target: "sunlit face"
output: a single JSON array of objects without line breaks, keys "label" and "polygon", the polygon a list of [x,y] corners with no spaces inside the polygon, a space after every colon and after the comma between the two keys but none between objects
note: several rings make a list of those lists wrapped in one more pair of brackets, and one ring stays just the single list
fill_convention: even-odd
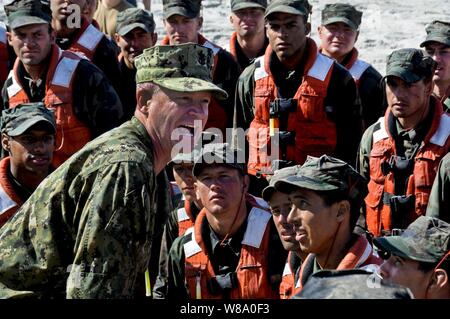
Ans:
[{"label": "sunlit face", "polygon": [[401,285],[410,289],[416,299],[420,299],[425,298],[427,289],[432,273],[425,273],[418,268],[419,262],[403,258],[399,256],[391,255],[380,267],[380,274],[385,281]]},{"label": "sunlit face", "polygon": [[416,117],[420,118],[424,112],[430,95],[432,90],[432,84],[430,83],[426,84],[423,80],[409,84],[401,78],[394,76],[388,76],[386,80],[386,95],[388,104],[396,118],[409,118]]},{"label": "sunlit face", "polygon": [[350,26],[342,22],[337,22],[318,27],[318,32],[321,42],[321,47],[324,54],[333,58],[338,59],[348,54],[352,50],[354,46],[358,36],[358,32],[350,27]]},{"label": "sunlit face", "polygon": [[239,10],[232,12],[230,17],[230,21],[233,25],[233,29],[236,31],[239,36],[244,37],[251,37],[259,33],[264,31],[264,10],[260,8],[247,8]]},{"label": "sunlit face", "polygon": [[291,251],[295,251],[299,249],[299,244],[295,238],[296,234],[293,225],[287,222],[287,218],[291,209],[291,203],[287,194],[276,191],[271,195],[269,200],[269,204],[272,214],[274,222],[281,240],[283,246],[285,250]]},{"label": "sunlit face", "polygon": [[310,30],[310,24],[305,24],[303,16],[285,13],[274,13],[270,15],[266,25],[266,34],[269,40],[271,47],[276,54],[278,58],[282,62],[290,58],[294,55],[306,45],[307,35]]},{"label": "sunlit face", "polygon": [[339,204],[335,203],[331,206],[327,206],[323,199],[314,191],[302,188],[298,188],[289,194],[289,199],[291,203],[291,209],[286,222],[293,224],[296,235],[296,239],[299,243],[302,252],[309,253],[321,254],[327,251],[336,233],[339,223],[336,217]]},{"label": "sunlit face", "polygon": [[24,65],[33,66],[38,66],[45,62],[46,59],[50,53],[52,44],[54,43],[55,38],[54,33],[49,31],[49,26],[46,22],[41,24],[35,24],[19,27],[7,33],[9,43],[13,48],[16,54]]},{"label": "sunlit face", "polygon": [[20,170],[43,174],[47,174],[52,161],[55,144],[54,134],[36,127],[36,130],[32,127],[23,134],[13,137],[9,137],[3,134],[2,139],[2,146],[9,152],[11,165]]},{"label": "sunlit face", "polygon": [[116,42],[119,47],[124,58],[128,62],[127,65],[134,65],[134,61],[136,57],[142,53],[144,49],[151,47],[155,44],[156,40],[156,33],[149,33],[139,27],[132,30],[123,36],[116,34]]},{"label": "sunlit face", "polygon": [[198,41],[198,33],[202,26],[203,21],[202,17],[190,18],[180,15],[175,14],[164,20],[164,25],[166,33],[169,38],[170,45],[188,43],[188,42],[197,43]]},{"label": "sunlit face", "polygon": [[425,46],[427,54],[431,56],[437,63],[437,67],[434,74],[433,80],[436,82],[442,81],[441,82],[450,83],[450,47],[440,43],[436,42],[430,42]]},{"label": "sunlit face", "polygon": [[182,162],[178,164],[174,163],[172,166],[174,179],[184,196],[187,201],[191,202],[196,199],[195,184],[195,178],[192,173],[193,163],[188,163]]},{"label": "sunlit face", "polygon": [[208,212],[215,216],[231,213],[237,213],[240,205],[240,200],[247,189],[248,181],[247,182],[248,177],[243,177],[237,169],[224,165],[212,165],[208,166],[205,166],[198,175],[196,184],[198,197]]}]

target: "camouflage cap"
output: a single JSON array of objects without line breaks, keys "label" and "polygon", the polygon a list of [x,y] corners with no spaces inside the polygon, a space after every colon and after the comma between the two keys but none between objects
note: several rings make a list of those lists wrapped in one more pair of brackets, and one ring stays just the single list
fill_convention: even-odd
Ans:
[{"label": "camouflage cap", "polygon": [[246,174],[245,157],[242,151],[237,149],[233,149],[228,143],[211,143],[205,145],[201,150],[198,156],[196,157],[193,169],[193,175],[198,176],[202,170],[206,167],[213,165],[222,165],[231,167],[238,170],[243,174]]},{"label": "camouflage cap", "polygon": [[142,54],[137,57],[135,61],[136,70],[136,83],[152,82],[160,86],[174,91],[183,92],[193,92],[210,91],[216,99],[226,99],[228,96],[226,92],[212,83],[212,69],[214,61],[213,52],[211,49],[194,43],[188,43],[177,45],[160,45],[145,49]]},{"label": "camouflage cap", "polygon": [[235,12],[236,11],[243,9],[250,8],[260,8],[264,10],[266,9],[267,5],[267,0],[231,0],[231,11]]},{"label": "camouflage cap", "polygon": [[266,9],[265,14],[266,20],[270,14],[279,12],[282,13],[287,13],[297,15],[301,15],[306,16],[311,13],[312,7],[307,0],[272,0]]},{"label": "camouflage cap", "polygon": [[326,25],[338,22],[342,22],[349,26],[354,30],[358,30],[361,23],[362,12],[357,10],[355,7],[349,4],[336,3],[334,4],[327,4],[322,11],[322,25]]},{"label": "camouflage cap", "polygon": [[413,295],[408,288],[395,284],[386,282],[375,274],[361,269],[351,269],[349,270],[322,270],[312,275],[298,294],[293,296],[292,299],[413,299]]},{"label": "camouflage cap", "polygon": [[410,224],[406,230],[400,236],[380,237],[374,239],[374,244],[381,249],[395,255],[420,262],[435,263],[439,262],[447,253],[450,249],[450,224],[443,221],[437,218],[426,216],[421,216]]},{"label": "camouflage cap", "polygon": [[441,43],[447,46],[450,46],[450,22],[447,22],[435,20],[426,26],[425,30],[427,34],[425,41],[420,44],[420,47],[423,47],[427,45],[427,43],[432,42],[436,42]]},{"label": "camouflage cap", "polygon": [[38,0],[15,0],[4,6],[4,8],[10,29],[14,29],[28,25],[35,24],[41,24],[45,23],[49,24],[52,19],[52,14],[49,6],[47,2],[42,1]]},{"label": "camouflage cap", "polygon": [[131,31],[136,28],[140,28],[149,33],[153,33],[155,29],[155,22],[153,16],[153,14],[139,8],[129,8],[125,10],[118,13],[116,23],[116,27],[117,33],[121,36],[125,35]]},{"label": "camouflage cap", "polygon": [[36,103],[28,103],[20,104],[14,108],[3,110],[1,121],[1,132],[6,134],[9,136],[18,136],[24,133],[33,126],[38,123],[42,123],[47,124],[49,131],[56,134],[56,121],[53,112],[44,106],[43,102],[38,102]]},{"label": "camouflage cap", "polygon": [[323,154],[320,158],[308,156],[304,164],[299,166],[295,174],[279,180],[275,182],[274,186],[278,190],[285,193],[289,193],[296,188],[304,188],[316,191],[329,191],[338,190],[347,193],[349,199],[362,203],[368,192],[366,179],[362,176],[352,167],[347,163],[341,160]]},{"label": "camouflage cap", "polygon": [[391,76],[401,77],[406,83],[414,83],[423,79],[433,74],[437,63],[430,57],[425,55],[422,50],[410,48],[394,50],[387,58],[386,71],[384,78]]},{"label": "camouflage cap", "polygon": [[163,13],[164,19],[166,19],[173,15],[180,15],[191,19],[199,16],[201,8],[201,0],[163,0]]},{"label": "camouflage cap", "polygon": [[295,165],[297,166],[293,166],[287,167],[274,171],[274,175],[270,177],[269,185],[265,188],[263,189],[262,193],[262,197],[265,201],[269,201],[269,200],[272,195],[276,190],[274,184],[278,181],[288,177],[291,176],[295,175],[297,171],[300,167],[300,165]]}]

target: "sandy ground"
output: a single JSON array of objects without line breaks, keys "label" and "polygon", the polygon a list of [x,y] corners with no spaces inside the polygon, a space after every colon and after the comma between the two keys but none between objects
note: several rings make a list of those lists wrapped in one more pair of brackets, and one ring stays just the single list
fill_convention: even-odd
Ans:
[{"label": "sandy ground", "polygon": [[[370,1],[356,0],[341,1],[337,0],[309,0],[313,7],[313,13],[311,18],[312,30],[311,38],[318,39],[316,31],[321,19],[320,13],[326,3],[334,3],[338,2],[354,4],[359,10],[364,11],[359,38],[356,45],[360,52],[360,57],[375,66],[380,72],[384,73],[386,56],[392,51],[396,49],[410,47],[417,47],[426,36],[425,25],[435,19],[450,21],[450,0],[374,0]],[[203,0],[203,7],[204,24],[202,32],[205,36],[223,47],[228,48],[228,40],[232,30],[229,20],[230,0]],[[152,11],[155,17],[159,39],[163,37],[164,32],[162,20],[162,0],[152,0]],[[3,5],[7,0],[0,0],[1,7],[0,12],[0,19],[4,21]],[[138,0],[139,6],[143,7],[142,2]]]}]

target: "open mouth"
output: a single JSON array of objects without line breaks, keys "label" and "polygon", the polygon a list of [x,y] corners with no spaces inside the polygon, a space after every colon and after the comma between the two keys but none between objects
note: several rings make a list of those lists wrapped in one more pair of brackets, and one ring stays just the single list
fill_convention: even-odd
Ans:
[{"label": "open mouth", "polygon": [[183,135],[189,135],[194,136],[194,126],[188,125],[180,125],[179,128],[185,129],[187,132]]}]

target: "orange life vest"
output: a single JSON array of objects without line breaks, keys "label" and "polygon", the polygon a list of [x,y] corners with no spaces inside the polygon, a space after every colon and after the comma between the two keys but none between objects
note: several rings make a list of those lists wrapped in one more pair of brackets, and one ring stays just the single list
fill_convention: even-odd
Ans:
[{"label": "orange life vest", "polygon": [[293,294],[294,290],[295,279],[296,269],[293,269],[292,264],[292,259],[295,253],[295,252],[290,251],[288,255],[288,256],[282,276],[282,281],[281,281],[279,289],[280,299],[290,299]]},{"label": "orange life vest", "polygon": [[[44,99],[44,103],[46,107],[54,111],[57,125],[56,144],[57,148],[54,153],[52,165],[56,168],[91,140],[91,133],[88,127],[83,123],[77,119],[73,111],[73,82],[78,64],[81,58],[74,53],[59,49],[56,45],[52,45],[51,58],[46,81],[46,94]],[[20,61],[17,57],[13,70],[9,73],[12,83],[7,89],[9,101],[9,107],[13,108],[22,103],[29,103],[30,100],[20,82],[17,72]]]},{"label": "orange life vest", "polygon": [[[336,270],[357,269],[364,269],[373,272],[384,262],[373,249],[371,245],[365,237],[360,235],[336,268]],[[299,276],[295,286],[295,290],[293,294],[294,295],[298,294],[302,289],[304,285],[313,273],[315,256],[314,254],[309,254],[305,259],[300,269]]]},{"label": "orange life vest", "polygon": [[441,104],[436,98],[432,97],[435,101],[434,115],[432,125],[430,130],[425,138],[414,159],[414,163],[413,174],[408,177],[406,194],[395,194],[394,174],[392,171],[384,175],[382,171],[382,166],[388,164],[392,156],[396,155],[395,142],[387,129],[390,117],[393,117],[389,107],[384,117],[380,118],[378,122],[380,126],[379,130],[374,131],[372,149],[370,153],[370,180],[368,186],[369,193],[365,199],[366,207],[366,220],[369,231],[376,236],[380,236],[382,230],[391,230],[392,226],[391,209],[386,199],[393,195],[415,195],[415,208],[407,213],[406,222],[410,224],[421,215],[425,215],[427,205],[432,185],[436,175],[436,171],[440,160],[449,151],[450,141],[449,137],[450,133],[450,116],[443,113]]},{"label": "orange life vest", "polygon": [[105,35],[97,28],[91,23],[90,23],[84,18],[82,24],[72,44],[68,50],[77,53],[91,61],[95,54],[97,48],[100,42]]},{"label": "orange life vest", "polygon": [[184,207],[179,208],[177,211],[178,224],[178,228],[179,230],[178,235],[181,236],[186,232],[186,230],[194,226],[194,224],[195,220],[190,208],[190,203],[188,200],[184,200]]},{"label": "orange life vest", "polygon": [[230,38],[230,41],[229,46],[231,55],[235,58],[236,62],[237,60],[237,52],[236,48],[237,38],[237,33],[235,32],[233,32]]},{"label": "orange life vest", "polygon": [[[313,40],[308,39],[304,56],[308,58],[305,65],[304,79],[293,98],[297,104],[296,110],[288,116],[287,132],[295,132],[295,144],[287,146],[286,158],[280,159],[293,161],[297,164],[302,164],[306,159],[307,155],[318,156],[325,154],[333,154],[336,147],[336,125],[327,118],[324,103],[333,68],[334,61],[318,52],[317,47]],[[268,45],[265,55],[255,60],[256,68],[254,74],[255,83],[254,96],[255,115],[247,135],[249,146],[248,172],[253,175],[257,175],[270,173],[271,162],[274,150],[269,157],[270,146],[270,103],[279,97],[269,66],[272,50]]]},{"label": "orange life vest", "polygon": [[354,49],[350,52],[351,56],[350,59],[344,66],[349,72],[352,76],[358,88],[359,88],[361,76],[371,65],[368,63],[357,58],[359,54],[357,48],[352,48]]},{"label": "orange life vest", "polygon": [[8,75],[8,52],[7,43],[6,28],[2,21],[1,23],[0,21],[0,84],[4,83]]},{"label": "orange life vest", "polygon": [[[227,114],[224,109],[214,97],[209,103],[208,114],[208,119],[205,126],[205,130],[209,128],[216,128],[220,129],[224,137],[226,136]],[[204,46],[213,50],[214,56],[214,64],[212,74],[213,83],[215,83],[216,75],[216,67],[218,63],[218,54],[222,48],[216,45],[205,38],[200,34],[198,34],[198,44]],[[166,35],[161,42],[162,45],[170,45],[170,38]],[[228,98],[233,98],[232,96]]]},{"label": "orange life vest", "polygon": [[12,185],[8,178],[8,172],[10,165],[10,157],[6,157],[0,161],[0,228],[16,213],[18,209],[22,206],[23,202],[17,194],[16,194]]},{"label": "orange life vest", "polygon": [[[268,276],[268,256],[271,214],[267,211],[253,205],[247,220],[247,226],[242,243],[240,258],[236,270],[238,286],[230,291],[230,298],[233,299],[278,299],[278,294],[271,287]],[[220,294],[216,295],[211,294],[207,288],[207,282],[216,275],[206,250],[201,234],[201,229],[203,221],[206,216],[204,208],[199,214],[195,222],[195,226],[190,228],[186,231],[186,235],[192,232],[192,239],[184,244],[185,262],[185,272],[186,282],[191,298],[196,299],[220,299],[224,297]]]}]

